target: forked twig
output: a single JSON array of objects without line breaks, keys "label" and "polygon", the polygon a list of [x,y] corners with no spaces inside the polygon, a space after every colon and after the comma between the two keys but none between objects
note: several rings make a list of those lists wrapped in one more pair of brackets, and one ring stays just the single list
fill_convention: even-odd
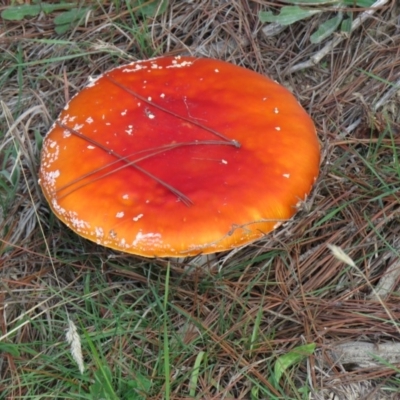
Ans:
[{"label": "forked twig", "polygon": [[[155,176],[136,164],[147,158],[152,157],[164,151],[168,151],[181,146],[198,145],[204,144],[209,145],[230,145],[240,149],[240,144],[237,140],[231,139],[220,133],[196,121],[178,114],[150,101],[143,96],[128,88],[107,75],[104,75],[105,78],[123,90],[147,104],[156,108],[175,117],[205,130],[222,139],[224,141],[199,141],[166,145],[155,149],[147,149],[140,152],[153,151],[152,153],[135,160],[128,160],[132,155],[125,157],[108,148],[95,140],[84,135],[76,130],[65,125],[57,121],[56,123],[62,128],[67,130],[76,136],[84,140],[112,155],[118,159],[114,162],[110,163],[80,177],[68,183],[57,190],[57,193],[75,184],[81,180],[90,176],[121,161],[125,162],[125,165],[119,167],[96,178],[91,182],[99,180],[128,166],[131,166],[162,185],[174,194],[187,206],[193,204],[189,198],[173,187]],[[87,185],[89,183],[83,183],[58,197],[62,198],[79,189]]]},{"label": "forked twig", "polygon": [[[133,156],[133,155],[143,153],[149,151],[153,151],[152,153],[141,157],[134,160],[130,160],[131,163],[137,163],[144,160],[155,156],[161,153],[172,150],[179,147],[187,146],[210,145],[229,145],[229,143],[222,141],[195,141],[197,142],[178,143],[161,146],[153,149],[148,149],[137,152],[126,156],[127,159]],[[81,177],[77,178],[58,188],[57,193],[61,192],[68,188],[93,175],[120,162],[120,160],[118,159],[80,176]],[[59,199],[63,198],[83,187],[94,182],[125,168],[130,165],[124,165],[121,166],[99,176],[93,179],[89,182],[84,182],[79,185],[74,187],[69,191],[57,197]]]}]

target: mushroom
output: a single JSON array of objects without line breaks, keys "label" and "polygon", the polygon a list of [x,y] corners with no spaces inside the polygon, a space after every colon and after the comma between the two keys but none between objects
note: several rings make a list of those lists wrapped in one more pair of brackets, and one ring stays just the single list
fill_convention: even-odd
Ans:
[{"label": "mushroom", "polygon": [[178,56],[139,61],[110,70],[91,82],[68,103],[44,139],[40,171],[40,186],[53,211],[64,223],[78,234],[99,244],[122,251],[148,257],[183,257],[224,251],[253,242],[279,226],[294,215],[299,204],[306,199],[318,175],[320,155],[320,147],[313,122],[291,93],[277,83],[257,73],[220,60]]}]

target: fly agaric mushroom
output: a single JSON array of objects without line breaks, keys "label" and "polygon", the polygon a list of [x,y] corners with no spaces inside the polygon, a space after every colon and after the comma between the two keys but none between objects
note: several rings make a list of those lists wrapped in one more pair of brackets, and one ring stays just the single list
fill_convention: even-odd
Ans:
[{"label": "fly agaric mushroom", "polygon": [[126,252],[149,257],[182,257],[219,252],[250,243],[276,228],[295,214],[298,204],[306,199],[318,175],[320,150],[313,122],[291,93],[275,82],[255,72],[218,60],[189,57],[161,57],[118,67],[95,79],[68,103],[45,138],[41,157],[40,184],[53,212],[76,233],[99,244]]}]

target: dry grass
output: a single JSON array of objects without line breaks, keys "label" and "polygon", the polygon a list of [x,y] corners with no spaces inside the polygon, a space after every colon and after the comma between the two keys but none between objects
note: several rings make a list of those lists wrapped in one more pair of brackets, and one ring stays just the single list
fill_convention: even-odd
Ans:
[{"label": "dry grass", "polygon": [[[309,44],[309,37],[322,16],[290,26],[276,37],[265,37],[257,14],[271,6],[271,1],[222,1],[202,0],[194,1],[170,1],[167,11],[157,18],[137,18],[126,2],[108,1],[98,4],[83,25],[60,37],[54,34],[53,14],[3,24],[1,35],[0,90],[2,103],[0,141],[0,277],[1,330],[0,391],[6,399],[31,398],[143,398],[256,399],[261,398],[327,399],[332,392],[342,399],[395,399],[400,382],[396,355],[400,354],[399,260],[400,118],[400,94],[391,85],[400,80],[400,9],[397,1],[388,2],[316,66],[289,74],[290,68],[309,59],[322,46]],[[201,268],[187,268],[187,264],[137,258],[105,249],[76,236],[54,218],[36,185],[41,139],[67,100],[87,83],[87,78],[133,59],[145,58],[159,54],[187,54],[216,57],[268,75],[290,88],[314,118],[323,146],[322,172],[310,199],[294,220],[261,241],[229,254],[224,254]],[[318,345],[314,355],[288,369],[277,384],[270,379],[277,358],[306,342]],[[363,364],[342,357],[338,345],[356,342],[391,344],[391,356],[381,352],[374,357],[367,353]],[[85,372],[80,374],[64,335],[70,320],[74,322],[81,342]],[[340,246],[357,266],[349,266],[333,256],[326,244]]]}]

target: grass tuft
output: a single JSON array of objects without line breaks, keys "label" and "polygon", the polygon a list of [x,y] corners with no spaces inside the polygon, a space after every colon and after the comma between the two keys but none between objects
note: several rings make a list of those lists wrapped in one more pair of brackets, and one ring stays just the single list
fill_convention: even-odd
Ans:
[{"label": "grass tuft", "polygon": [[70,351],[73,358],[77,364],[80,372],[82,375],[84,372],[84,363],[82,354],[81,343],[80,337],[77,331],[77,329],[73,321],[69,319],[68,322],[68,327],[66,333],[66,338],[67,342],[70,346]]}]

